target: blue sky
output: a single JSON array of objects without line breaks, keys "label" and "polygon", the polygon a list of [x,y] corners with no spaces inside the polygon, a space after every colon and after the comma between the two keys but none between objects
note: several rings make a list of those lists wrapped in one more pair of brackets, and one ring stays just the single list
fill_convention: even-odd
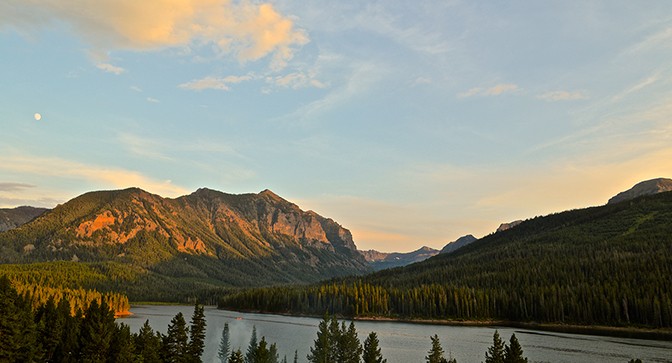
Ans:
[{"label": "blue sky", "polygon": [[332,218],[351,230],[359,248],[406,252],[426,245],[437,248],[469,232],[479,237],[494,231],[500,223],[575,208],[604,204],[608,198],[642,180],[672,175],[672,1],[589,1],[275,1],[161,0],[142,2],[131,0],[11,0],[0,2],[0,207],[27,205],[52,207],[87,191],[135,186],[166,197],[185,195],[203,186],[231,193],[257,192],[267,188],[302,207]]}]

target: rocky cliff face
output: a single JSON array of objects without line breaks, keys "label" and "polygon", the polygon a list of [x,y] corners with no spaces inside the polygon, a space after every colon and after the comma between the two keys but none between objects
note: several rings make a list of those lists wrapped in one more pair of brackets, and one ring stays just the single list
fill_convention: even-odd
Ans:
[{"label": "rocky cliff face", "polygon": [[520,220],[516,220],[508,223],[503,223],[497,228],[496,232],[501,232],[512,228],[522,223],[524,221]]},{"label": "rocky cliff face", "polygon": [[658,193],[672,191],[672,179],[660,178],[644,181],[637,184],[630,189],[620,193],[608,200],[608,204],[611,204],[633,199],[642,196],[656,194]]},{"label": "rocky cliff face", "polygon": [[36,208],[27,206],[24,206],[11,209],[0,209],[0,232],[15,228],[24,224],[47,211],[47,209],[43,208]]},{"label": "rocky cliff face", "polygon": [[[81,261],[117,261],[146,267],[173,270],[179,255],[190,255],[194,265],[205,264],[209,270],[205,275],[223,276],[228,274],[259,274],[259,282],[306,282],[348,274],[357,274],[369,271],[367,263],[357,251],[351,233],[334,221],[310,211],[305,211],[268,190],[255,194],[232,195],[204,188],[185,196],[174,199],[163,198],[136,188],[126,190],[95,192],[85,194],[57,207],[49,213],[19,228],[0,234],[0,261],[10,262],[48,261],[57,259],[72,260],[75,256]],[[192,266],[187,269],[203,269],[203,266]]]}]

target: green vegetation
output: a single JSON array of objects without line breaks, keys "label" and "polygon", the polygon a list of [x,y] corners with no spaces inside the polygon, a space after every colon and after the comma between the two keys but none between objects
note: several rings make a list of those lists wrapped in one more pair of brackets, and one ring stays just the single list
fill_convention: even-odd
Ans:
[{"label": "green vegetation", "polygon": [[317,285],[252,289],[224,296],[218,305],[222,308],[287,313],[320,314],[325,311],[349,317],[385,317],[411,319],[492,320],[569,324],[664,328],[672,328],[672,197],[672,193],[662,193],[617,204],[559,213],[526,221],[515,228],[487,236],[450,254],[436,256],[420,263],[359,277],[337,279]]}]

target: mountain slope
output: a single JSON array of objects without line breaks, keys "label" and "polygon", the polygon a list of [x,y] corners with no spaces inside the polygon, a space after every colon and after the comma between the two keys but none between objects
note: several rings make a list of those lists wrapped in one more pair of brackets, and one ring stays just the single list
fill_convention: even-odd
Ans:
[{"label": "mountain slope", "polygon": [[[315,286],[292,289],[260,289],[246,295],[231,295],[222,300],[221,306],[229,308],[258,308],[254,303],[274,298],[274,305],[262,307],[267,310],[317,313],[326,307],[344,315],[402,317],[407,318],[526,321],[589,325],[672,327],[672,193],[668,192],[634,199],[629,202],[558,213],[525,221],[514,228],[486,236],[450,254],[440,254],[422,262],[399,268],[381,271],[358,279],[347,279]],[[317,302],[314,293],[329,297]],[[359,291],[370,291],[364,297]]]},{"label": "mountain slope", "polygon": [[620,193],[608,200],[608,204],[611,204],[633,199],[641,196],[657,194],[658,193],[672,191],[672,179],[660,178],[645,181],[638,183],[629,190]]},{"label": "mountain slope", "polygon": [[[155,281],[164,281],[168,278],[195,281],[204,286],[259,286],[282,283],[301,283],[350,274],[360,274],[370,270],[356,249],[350,232],[331,220],[312,212],[307,212],[267,190],[257,194],[233,195],[207,189],[200,189],[192,194],[174,199],[163,198],[135,188],[123,190],[87,193],[55,208],[29,223],[17,228],[0,234],[0,261],[4,263],[27,263],[40,261],[69,260],[93,263],[112,262],[129,266],[129,270],[152,275]],[[131,292],[131,298],[139,298]]]},{"label": "mountain slope", "polygon": [[441,254],[448,253],[452,252],[469,244],[470,244],[478,239],[473,236],[473,235],[469,234],[461,237],[454,241],[449,243],[445,246],[442,249],[439,253]]},{"label": "mountain slope", "polygon": [[38,208],[26,206],[9,209],[0,209],[0,232],[15,228],[28,222],[38,216],[44,213],[48,209],[42,208]]},{"label": "mountain slope", "polygon": [[403,266],[421,261],[422,261],[439,253],[439,251],[426,246],[424,246],[419,249],[408,253],[386,253],[375,251],[376,250],[360,251],[360,252],[375,271]]}]

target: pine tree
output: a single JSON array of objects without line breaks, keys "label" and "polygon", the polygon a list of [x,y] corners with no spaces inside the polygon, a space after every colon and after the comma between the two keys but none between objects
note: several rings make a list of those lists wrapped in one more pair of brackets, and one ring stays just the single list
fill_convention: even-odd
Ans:
[{"label": "pine tree", "polygon": [[79,352],[79,338],[81,326],[83,319],[82,310],[77,309],[74,316],[71,316],[71,309],[70,304],[67,299],[63,298],[59,303],[58,308],[59,314],[66,317],[63,333],[60,341],[54,353],[54,357],[53,361],[64,363],[75,362],[78,360]]},{"label": "pine tree", "polygon": [[98,301],[94,299],[89,306],[85,313],[85,316],[82,322],[79,336],[80,348],[80,358],[85,361],[90,362],[106,362],[111,345],[111,341],[116,330],[116,325],[112,311],[103,299],[98,305]]},{"label": "pine tree", "polygon": [[54,301],[53,297],[50,297],[45,304],[38,308],[35,320],[37,321],[37,332],[38,336],[37,341],[41,343],[41,356],[44,361],[51,361],[60,342],[64,331],[66,318],[69,316],[69,310],[67,316],[60,313]]},{"label": "pine tree", "polygon": [[295,350],[295,353],[293,363],[298,363],[298,350]]},{"label": "pine tree", "polygon": [[20,296],[12,286],[8,278],[3,276],[0,281],[0,361],[17,362],[32,361],[35,355],[36,339],[36,333],[37,333],[32,310],[26,299]]},{"label": "pine tree", "polygon": [[387,363],[386,359],[383,359],[382,353],[379,347],[379,341],[375,332],[371,332],[366,339],[364,343],[363,355],[362,357],[363,363]]},{"label": "pine tree", "polygon": [[225,363],[227,362],[230,350],[230,337],[229,326],[226,322],[223,329],[218,352],[218,356],[221,363]]},{"label": "pine tree", "polygon": [[354,322],[351,322],[347,330],[343,321],[338,342],[337,340],[338,348],[337,361],[340,363],[359,363],[362,355],[362,347],[358,338]]},{"label": "pine tree", "polygon": [[503,342],[497,330],[496,330],[493,336],[493,346],[489,347],[486,353],[485,358],[486,356],[485,363],[504,363],[504,355],[505,347]]},{"label": "pine tree", "polygon": [[514,333],[511,337],[509,345],[505,347],[504,363],[526,363],[529,361],[523,355],[523,351],[521,346],[519,342]]},{"label": "pine tree", "polygon": [[248,363],[256,363],[256,354],[258,347],[257,335],[256,326],[253,326],[252,334],[251,337],[245,357],[245,362]]},{"label": "pine tree", "polygon": [[269,348],[270,362],[271,363],[278,363],[279,359],[279,356],[277,347],[276,343],[272,343]]},{"label": "pine tree", "polygon": [[268,345],[265,339],[266,338],[262,336],[262,337],[258,345],[254,355],[254,363],[271,363],[272,360],[270,350],[268,349]]},{"label": "pine tree", "polygon": [[335,361],[331,357],[333,346],[332,338],[329,327],[330,323],[329,317],[326,314],[318,326],[317,338],[314,342],[314,346],[310,348],[310,352],[307,356],[308,361],[312,363],[330,363]]},{"label": "pine tree", "polygon": [[132,338],[129,326],[122,323],[123,324],[118,325],[111,342],[109,355],[108,358],[108,362],[113,363],[121,363],[132,362],[135,360],[134,347]]},{"label": "pine tree", "polygon": [[447,362],[444,356],[444,351],[440,343],[439,337],[435,334],[434,336],[430,337],[432,346],[428,352],[428,356],[425,357],[427,363],[445,363]]},{"label": "pine tree", "polygon": [[233,351],[230,356],[228,362],[229,363],[243,363],[245,362],[245,358],[244,358],[242,353],[239,348],[238,350]]},{"label": "pine tree", "polygon": [[196,303],[190,324],[189,333],[190,337],[187,354],[189,362],[197,363],[201,363],[201,357],[203,353],[205,345],[206,327],[206,323],[204,311],[204,307]]},{"label": "pine tree", "polygon": [[160,353],[162,344],[160,336],[156,335],[149,324],[149,320],[147,319],[137,334],[134,334],[134,342],[135,354],[139,357],[141,357],[143,363],[161,363]]},{"label": "pine tree", "polygon": [[187,357],[188,345],[188,336],[186,322],[182,313],[180,311],[171,321],[167,330],[167,335],[163,336],[163,345],[161,353],[161,357],[163,361],[168,362],[182,363],[188,361]]}]

